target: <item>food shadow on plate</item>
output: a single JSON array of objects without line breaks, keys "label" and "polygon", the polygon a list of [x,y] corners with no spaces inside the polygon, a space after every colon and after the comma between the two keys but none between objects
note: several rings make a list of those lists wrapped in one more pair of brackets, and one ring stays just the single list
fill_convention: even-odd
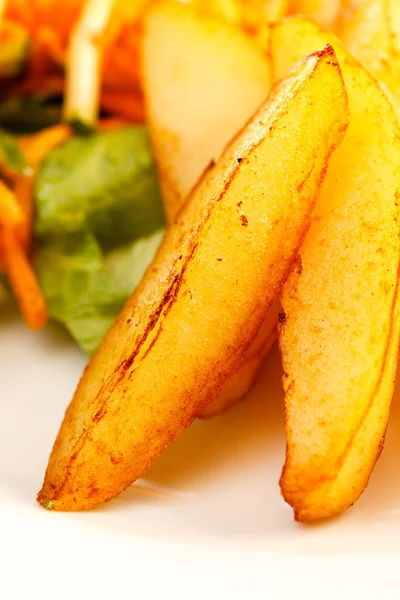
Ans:
[{"label": "food shadow on plate", "polygon": [[[386,438],[383,451],[372,474],[368,487],[356,505],[345,514],[343,518],[350,518],[354,515],[359,521],[365,523],[365,520],[372,520],[375,525],[384,527],[385,523],[392,527],[394,514],[400,516],[400,480],[399,467],[400,445],[400,379],[396,387],[393,400]],[[400,376],[400,364],[398,370]]]},{"label": "food shadow on plate", "polygon": [[[121,525],[126,533],[142,533],[164,537],[170,527],[178,540],[200,530],[205,535],[235,539],[267,540],[277,532],[283,534],[282,543],[300,543],[305,533],[312,550],[328,529],[340,531],[343,524],[350,520],[352,525],[365,529],[365,525],[393,527],[393,522],[400,511],[400,477],[394,477],[396,460],[400,452],[400,385],[396,390],[385,448],[373,474],[369,486],[358,502],[342,516],[303,526],[294,522],[292,512],[280,495],[278,482],[284,460],[283,395],[280,383],[282,373],[276,347],[265,362],[252,390],[242,402],[226,413],[209,421],[197,421],[161,456],[144,477],[113,501],[92,511],[92,518],[104,517],[115,525],[120,521],[118,513],[121,509]],[[179,505],[179,523],[173,524],[176,512],[171,506]],[[171,525],[164,524],[171,518]],[[152,514],[149,520],[147,510]]]},{"label": "food shadow on plate", "polygon": [[174,443],[156,462],[146,474],[145,479],[161,486],[191,486],[199,479],[203,490],[205,485],[213,485],[213,480],[225,475],[230,476],[230,470],[245,467],[248,460],[253,458],[255,452],[276,452],[277,439],[283,439],[283,395],[280,382],[281,370],[277,352],[275,348],[273,352],[265,361],[252,389],[242,401],[226,412],[209,420],[198,420],[182,435]]},{"label": "food shadow on plate", "polygon": [[[264,363],[253,388],[242,402],[225,413],[210,420],[198,420],[180,436],[149,470],[146,475],[111,502],[95,508],[87,518],[108,526],[120,527],[128,534],[141,534],[165,538],[173,534],[175,540],[199,534],[219,538],[228,536],[231,540],[248,538],[262,540],[272,532],[280,529],[282,525],[292,528],[291,512],[280,496],[278,483],[284,459],[285,446],[283,424],[283,395],[281,383],[282,372],[276,347]],[[275,505],[280,515],[267,510],[267,505]]]}]

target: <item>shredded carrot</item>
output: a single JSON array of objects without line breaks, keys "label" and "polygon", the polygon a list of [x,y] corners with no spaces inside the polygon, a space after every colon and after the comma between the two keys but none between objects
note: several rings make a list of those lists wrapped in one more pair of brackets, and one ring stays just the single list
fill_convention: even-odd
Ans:
[{"label": "shredded carrot", "polygon": [[131,53],[125,48],[116,47],[106,54],[104,60],[103,81],[107,86],[124,84],[132,86],[139,87],[140,83],[140,62],[138,57]]},{"label": "shredded carrot", "polygon": [[28,251],[31,245],[33,229],[34,207],[34,179],[33,175],[18,175],[15,179],[14,190],[18,203],[24,214],[26,220],[17,229],[18,237],[24,250]]},{"label": "shredded carrot", "polygon": [[106,86],[122,85],[121,84],[138,87],[140,85],[140,53],[141,27],[139,23],[124,23],[121,28],[118,36],[111,45],[105,49],[103,61],[103,81]]},{"label": "shredded carrot", "polygon": [[6,269],[12,288],[28,327],[33,330],[37,330],[42,328],[46,325],[48,318],[46,303],[44,297],[32,268],[13,229],[9,227],[4,227],[2,236],[3,242],[4,261]]},{"label": "shredded carrot", "polygon": [[35,170],[39,167],[44,158],[55,148],[68,140],[73,134],[72,129],[68,126],[64,124],[59,124],[49,127],[31,136],[24,136],[19,139],[20,145],[28,165]]},{"label": "shredded carrot", "polygon": [[79,14],[81,7],[81,0],[65,0],[63,3],[56,0],[9,0],[6,7],[5,15],[21,23],[34,35],[39,27],[44,25],[58,32],[61,38],[67,38],[71,29]]},{"label": "shredded carrot", "polygon": [[72,132],[71,128],[63,124],[59,124],[45,129],[34,135],[19,137],[19,144],[26,161],[31,170],[29,174],[17,175],[14,179],[14,191],[19,206],[22,210],[25,217],[25,221],[18,229],[18,237],[24,249],[28,250],[31,244],[34,212],[34,180],[37,170],[44,159],[52,150],[66,141],[72,136]]},{"label": "shredded carrot", "polygon": [[56,32],[48,27],[40,27],[38,30],[36,35],[43,48],[56,64],[61,65],[65,64],[66,56],[66,52],[59,37]]},{"label": "shredded carrot", "polygon": [[133,123],[143,123],[145,119],[145,111],[142,97],[138,94],[129,93],[124,91],[103,90],[101,97],[101,107],[105,110],[114,114],[118,117]]},{"label": "shredded carrot", "polygon": [[54,66],[46,48],[36,37],[32,37],[30,45],[30,50],[27,58],[26,75],[28,78],[37,77],[42,77],[50,72],[54,71]]},{"label": "shredded carrot", "polygon": [[3,225],[14,226],[23,224],[25,220],[24,214],[17,201],[15,194],[0,180],[0,221]]},{"label": "shredded carrot", "polygon": [[7,3],[5,12],[5,16],[14,19],[22,24],[32,32],[34,30],[37,19],[36,8],[35,10],[34,2],[25,0],[12,0]]},{"label": "shredded carrot", "polygon": [[5,179],[9,181],[14,182],[16,178],[18,175],[17,171],[16,171],[6,163],[2,156],[0,154],[0,176],[2,175]]},{"label": "shredded carrot", "polygon": [[[61,2],[58,0],[25,0],[25,2],[36,4],[37,26],[43,26],[47,27],[51,30],[57,32],[58,37],[62,45],[66,45],[69,35],[76,21],[79,17],[82,7],[82,0],[65,0]],[[8,1],[13,2],[13,0]]]},{"label": "shredded carrot", "polygon": [[115,118],[109,118],[105,119],[101,119],[98,123],[96,129],[101,132],[113,131],[117,129],[121,129],[127,125],[127,122],[123,120]]}]

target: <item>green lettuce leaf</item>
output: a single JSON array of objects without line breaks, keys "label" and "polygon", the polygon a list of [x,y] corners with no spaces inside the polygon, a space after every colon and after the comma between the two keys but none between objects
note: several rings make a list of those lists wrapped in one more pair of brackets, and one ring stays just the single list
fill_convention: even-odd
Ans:
[{"label": "green lettuce leaf", "polygon": [[26,166],[18,144],[14,136],[2,129],[0,129],[0,171],[2,163],[9,169],[16,172],[22,172]]},{"label": "green lettuce leaf", "polygon": [[162,231],[157,231],[146,238],[140,239],[105,256],[94,235],[88,232],[83,232],[50,238],[42,242],[34,257],[34,264],[39,280],[48,303],[50,317],[62,323],[85,352],[90,355],[94,353],[125,302],[135,288],[153,257],[161,240]]},{"label": "green lettuce leaf", "polygon": [[50,154],[44,162],[38,175],[36,187],[36,200],[37,212],[36,231],[40,236],[88,231],[94,234],[103,248],[108,249],[148,234],[164,225],[164,219],[159,187],[146,128],[142,127],[128,127],[111,132],[77,136]]},{"label": "green lettuce leaf", "polygon": [[105,255],[105,267],[112,278],[114,285],[124,293],[128,297],[137,286],[142,278],[148,266],[151,262],[161,241],[165,231],[161,229],[144,238],[141,238],[133,242],[112,251]]}]

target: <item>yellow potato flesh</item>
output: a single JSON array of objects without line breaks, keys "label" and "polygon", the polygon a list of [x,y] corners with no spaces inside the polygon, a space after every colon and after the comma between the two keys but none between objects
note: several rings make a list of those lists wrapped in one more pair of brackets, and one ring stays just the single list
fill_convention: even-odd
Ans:
[{"label": "yellow potato flesh", "polygon": [[348,119],[346,95],[333,50],[328,47],[305,60],[281,85],[227,149],[221,159],[198,183],[178,221],[167,233],[163,246],[175,246],[175,252],[161,250],[137,291],[128,302],[85,371],[58,434],[38,500],[45,507],[57,510],[80,510],[110,500],[143,475],[149,466],[215,397],[222,386],[232,375],[264,322],[269,307],[287,276],[310,223],[312,210],[332,151],[342,141]]},{"label": "yellow potato flesh", "polygon": [[[171,2],[162,2],[154,7],[146,18],[142,57],[144,88],[151,137],[157,160],[163,190],[165,211],[170,222],[175,218],[200,175],[212,160],[217,160],[228,143],[265,99],[270,91],[270,71],[266,56],[249,37],[238,30],[195,9]],[[251,386],[262,361],[275,340],[277,319],[271,316],[232,379],[227,383],[214,403],[208,406],[204,416],[210,417],[221,412],[243,397]],[[205,10],[216,10],[215,4],[206,5]]]},{"label": "yellow potato flesh", "polygon": [[[274,21],[283,18],[287,13],[289,4],[289,0],[270,0],[265,3],[264,12],[266,16],[268,21]],[[243,1],[246,2],[246,0]]]},{"label": "yellow potato flesh", "polygon": [[144,26],[142,71],[148,122],[161,182],[167,219],[172,222],[183,205],[188,194],[211,161],[219,158],[226,145],[266,98],[270,89],[270,76],[269,65],[263,53],[254,42],[238,29],[195,10],[191,7],[172,2],[160,2],[149,12]]},{"label": "yellow potato flesh", "polygon": [[190,0],[184,3],[205,14],[209,15],[241,28],[247,33],[254,34],[258,34],[261,28],[265,27],[266,22],[274,21],[284,17],[287,13],[289,0]]},{"label": "yellow potato flesh", "polygon": [[296,14],[305,15],[312,18],[325,27],[329,28],[333,26],[338,18],[341,7],[341,0],[289,0],[289,9],[287,14],[294,15]]},{"label": "yellow potato flesh", "polygon": [[365,67],[388,86],[398,102],[400,98],[400,5],[398,0],[369,0],[364,2],[346,18],[341,21],[339,36],[351,53],[359,59]]},{"label": "yellow potato flesh", "polygon": [[242,25],[247,31],[257,34],[264,25],[268,22],[272,22],[284,17],[287,13],[289,4],[287,0],[239,0],[241,5]]},{"label": "yellow potato flesh", "polygon": [[283,359],[286,415],[287,457],[281,481],[283,496],[293,506],[297,520],[305,521],[338,514],[355,502],[365,488],[383,443],[394,385],[399,343],[398,269],[399,265],[400,129],[391,105],[378,84],[335,38],[311,21],[293,17],[274,27],[271,36],[271,52],[275,77],[282,77],[299,57],[329,41],[336,49],[349,100],[350,123],[344,142],[332,158],[316,209],[316,217],[301,251],[301,260],[284,287],[282,302],[286,320],[280,331],[280,345]]}]

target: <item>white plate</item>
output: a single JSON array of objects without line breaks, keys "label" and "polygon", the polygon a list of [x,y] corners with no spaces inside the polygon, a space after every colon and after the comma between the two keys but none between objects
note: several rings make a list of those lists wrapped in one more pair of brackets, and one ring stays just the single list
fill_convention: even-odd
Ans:
[{"label": "white plate", "polygon": [[284,457],[281,373],[276,350],[269,357],[252,392],[247,399],[229,413],[210,422],[196,422],[152,467],[145,478],[107,506],[81,514],[48,513],[35,503],[55,434],[86,360],[64,333],[53,327],[38,335],[28,333],[14,314],[0,318],[0,545],[5,554],[0,567],[0,599],[118,598],[119,592],[131,596],[139,591],[141,600],[157,594],[165,598],[290,598],[345,598],[400,598],[400,573],[397,552],[400,547],[400,467],[399,402],[395,399],[386,445],[366,494],[342,518],[312,526],[295,525],[291,512],[280,496],[278,482]]}]

